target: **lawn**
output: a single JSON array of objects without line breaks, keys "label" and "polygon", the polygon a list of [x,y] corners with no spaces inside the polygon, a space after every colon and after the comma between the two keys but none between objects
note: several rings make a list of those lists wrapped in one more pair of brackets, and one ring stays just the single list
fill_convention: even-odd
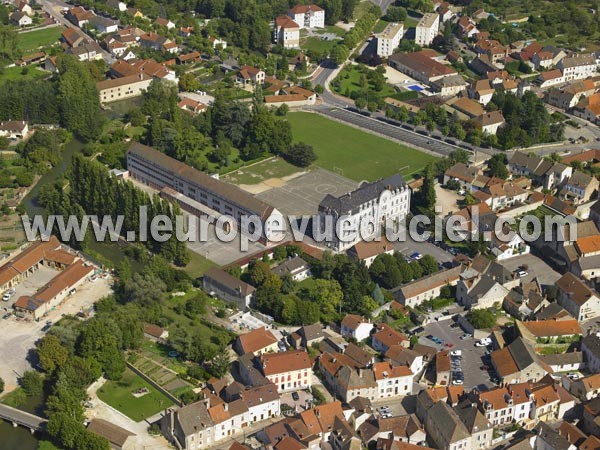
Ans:
[{"label": "lawn", "polygon": [[343,38],[345,36],[346,32],[343,28],[333,25],[328,25],[323,28],[314,30],[316,34],[321,34],[332,33],[337,35],[338,36]]},{"label": "lawn", "polygon": [[235,184],[242,184],[251,185],[260,183],[268,179],[275,178],[282,178],[300,171],[301,169],[287,162],[283,158],[272,157],[248,167],[243,167],[226,175],[226,180]]},{"label": "lawn", "polygon": [[406,177],[420,172],[427,163],[437,161],[436,157],[332,120],[313,113],[301,112],[288,113],[288,119],[292,126],[294,141],[301,141],[312,145],[318,157],[316,165],[328,170],[336,168],[341,168],[344,176],[357,181],[366,180],[372,181],[399,172]]},{"label": "lawn", "polygon": [[329,54],[329,53],[336,44],[338,40],[324,40],[318,37],[311,36],[307,38],[301,45],[302,50],[325,54]]},{"label": "lawn", "polygon": [[16,80],[20,79],[27,80],[31,80],[42,77],[49,76],[49,73],[32,66],[33,67],[27,67],[25,72],[22,67],[16,67],[4,68],[0,73],[0,83],[4,82],[8,80]]},{"label": "lawn", "polygon": [[383,19],[380,19],[376,24],[373,30],[374,33],[378,33],[382,32],[385,28],[390,22]]},{"label": "lawn", "polygon": [[[360,82],[362,73],[367,74],[371,69],[356,65],[348,65],[339,73],[337,80],[341,80],[341,85],[338,91],[341,94],[349,97],[353,91],[361,91],[365,90],[361,86]],[[382,97],[388,97],[396,94],[396,90],[390,85],[384,84],[382,89],[376,92],[377,96]],[[374,92],[374,85],[369,81],[369,88],[370,92]]]},{"label": "lawn", "polygon": [[369,10],[369,9],[372,5],[372,3],[368,0],[361,0],[363,1],[359,2],[355,8],[354,13],[354,20],[358,20],[364,16]]},{"label": "lawn", "polygon": [[60,26],[53,27],[24,33],[19,33],[17,39],[17,47],[24,53],[36,51],[38,49],[56,43],[59,39],[64,28]]},{"label": "lawn", "polygon": [[190,261],[183,269],[187,274],[194,278],[200,277],[205,271],[213,267],[216,267],[216,264],[204,257],[197,253],[190,250],[189,253],[190,257]]},{"label": "lawn", "polygon": [[[126,369],[121,380],[117,381],[107,381],[97,392],[99,398],[106,403],[124,414],[133,420],[138,422],[159,412],[172,405],[174,403],[129,369]],[[138,398],[134,397],[132,393],[138,389],[144,387],[148,389],[149,393]]]}]

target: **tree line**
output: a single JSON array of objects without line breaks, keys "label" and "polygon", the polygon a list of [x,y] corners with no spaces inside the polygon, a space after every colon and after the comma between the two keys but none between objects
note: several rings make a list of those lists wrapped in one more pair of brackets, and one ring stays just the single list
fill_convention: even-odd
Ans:
[{"label": "tree line", "polygon": [[[81,155],[74,155],[67,177],[69,188],[67,192],[59,185],[49,185],[40,190],[39,201],[45,207],[49,214],[57,214],[67,217],[71,215],[81,218],[84,214],[97,216],[101,219],[106,215],[116,220],[116,216],[123,216],[123,224],[120,235],[126,237],[128,231],[133,231],[138,237],[140,228],[140,207],[147,207],[148,223],[154,216],[163,215],[167,217],[175,224],[175,217],[182,214],[178,204],[171,204],[157,195],[151,196],[129,182],[123,182],[115,177],[109,176],[105,167],[98,162],[86,159]],[[174,229],[170,239],[160,242],[153,239],[148,229],[148,240],[144,244],[148,250],[178,265],[185,265],[189,260],[189,254],[185,243],[176,239]],[[76,248],[85,248],[91,237],[89,228],[84,242],[76,242],[74,236],[69,244]]]}]

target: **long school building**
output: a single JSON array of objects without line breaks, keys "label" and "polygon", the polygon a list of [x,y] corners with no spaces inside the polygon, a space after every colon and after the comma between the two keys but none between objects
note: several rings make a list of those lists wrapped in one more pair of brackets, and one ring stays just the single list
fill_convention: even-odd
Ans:
[{"label": "long school building", "polygon": [[[272,242],[279,242],[284,236],[285,225],[283,217],[278,210],[237,187],[233,185],[214,178],[150,147],[136,142],[131,145],[127,153],[127,166],[131,177],[143,183],[160,190],[169,188],[205,206],[214,212],[217,219],[222,215],[226,215],[234,219],[240,229],[243,216],[254,216],[258,218],[263,228],[262,234],[259,241],[265,244]],[[253,227],[249,227],[240,231],[250,234],[254,233]],[[179,202],[183,210],[187,209],[185,203]],[[191,214],[197,214],[197,210],[192,210]]]}]

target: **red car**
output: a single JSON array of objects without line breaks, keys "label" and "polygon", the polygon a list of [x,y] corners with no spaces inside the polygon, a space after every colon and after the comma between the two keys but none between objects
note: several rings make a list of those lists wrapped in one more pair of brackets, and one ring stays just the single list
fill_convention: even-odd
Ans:
[{"label": "red car", "polygon": [[451,343],[447,343],[446,342],[445,347],[450,348],[454,347],[453,346],[453,344]]}]

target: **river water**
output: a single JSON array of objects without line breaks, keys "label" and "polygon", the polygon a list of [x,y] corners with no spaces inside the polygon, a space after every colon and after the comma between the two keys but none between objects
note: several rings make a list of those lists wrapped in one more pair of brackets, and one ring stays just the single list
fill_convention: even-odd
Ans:
[{"label": "river water", "polygon": [[[39,438],[39,434],[32,434],[26,427],[13,427],[11,423],[0,421],[0,450],[34,450],[38,448]],[[43,415],[43,399],[41,395],[38,397],[28,397],[25,402],[19,406],[19,409],[38,415]]]}]

